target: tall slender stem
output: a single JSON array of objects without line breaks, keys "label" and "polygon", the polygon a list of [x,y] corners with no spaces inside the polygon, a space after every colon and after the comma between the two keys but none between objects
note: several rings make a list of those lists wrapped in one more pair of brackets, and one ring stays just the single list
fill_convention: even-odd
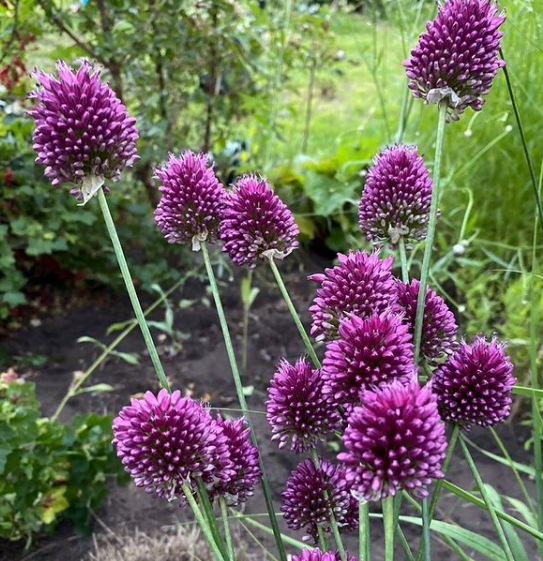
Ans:
[{"label": "tall slender stem", "polygon": [[481,477],[462,435],[460,435],[459,441],[467,463],[471,471],[480,493],[484,501],[491,518],[492,522],[500,540],[505,557],[509,561],[515,561],[513,554],[508,543],[503,529],[498,518],[493,504],[486,490],[485,485]]},{"label": "tall slender stem", "polygon": [[253,269],[249,269],[246,279],[248,287],[246,296],[248,297],[247,301],[243,298],[243,323],[242,346],[242,367],[244,373],[247,369],[248,349],[248,330],[250,318],[250,310],[252,302],[251,302],[253,271]]},{"label": "tall slender stem", "polygon": [[170,391],[170,387],[153,340],[134,286],[132,279],[116,229],[103,189],[99,189],[98,194],[98,200],[121,272],[126,288],[130,300],[137,320],[139,325],[152,362],[156,372],[160,385]]},{"label": "tall slender stem", "polygon": [[192,491],[188,484],[185,481],[182,486],[184,494],[203,533],[205,538],[217,561],[226,561],[218,547],[214,539],[206,519],[200,509],[193,496]]},{"label": "tall slender stem", "polygon": [[[538,188],[534,167],[530,155],[526,139],[520,114],[513,89],[508,70],[506,64],[502,69],[504,74],[509,95],[513,108],[525,157],[527,164],[539,218],[540,225],[543,230],[543,208],[540,194]],[[503,50],[500,47],[500,56],[505,61]]]},{"label": "tall slender stem", "polygon": [[370,529],[369,510],[368,503],[364,501],[359,501],[359,557],[360,561],[370,561]]},{"label": "tall slender stem", "polygon": [[[532,257],[530,281],[530,301],[531,305],[530,312],[530,376],[532,389],[540,389],[540,383],[537,363],[539,342],[538,327],[538,307],[536,303],[537,294],[535,285],[536,277],[537,260],[536,250],[538,234],[538,217],[536,213],[534,228],[532,248]],[[532,412],[534,457],[536,490],[536,509],[537,527],[539,531],[543,533],[543,458],[542,441],[543,425],[539,404],[539,399],[533,391],[531,399],[532,403]],[[543,180],[543,166],[542,164],[537,192],[540,197]],[[543,543],[538,540],[537,545],[541,559],[543,559]]]},{"label": "tall slender stem", "polygon": [[393,561],[394,555],[394,506],[393,497],[389,496],[382,501],[384,527],[385,543],[385,561]]},{"label": "tall slender stem", "polygon": [[222,495],[219,499],[220,510],[223,523],[224,530],[227,548],[228,554],[230,561],[235,561],[235,555],[234,551],[232,538],[229,525],[228,511],[225,499]]},{"label": "tall slender stem", "polygon": [[281,293],[290,312],[295,324],[304,343],[307,351],[311,359],[316,367],[320,367],[321,365],[307,333],[304,328],[294,305],[291,299],[275,261],[271,258],[269,259],[269,263]]},{"label": "tall slender stem", "polygon": [[[249,426],[251,430],[250,434],[252,443],[258,448],[258,443],[243,390],[243,386],[227,322],[206,243],[201,241],[201,249],[205,266],[214,300],[222,332],[233,377],[236,391],[240,407],[246,416]],[[259,461],[262,474],[261,483],[267,510],[281,561],[287,561],[286,553],[274,508],[269,484],[261,456]]]},{"label": "tall slender stem", "polygon": [[422,506],[422,521],[423,519],[422,532],[423,554],[424,561],[431,561],[431,547],[430,528],[431,518],[429,515],[429,509],[428,500],[426,496],[421,502]]},{"label": "tall slender stem", "polygon": [[406,250],[404,237],[400,236],[398,244],[398,248],[400,259],[402,276],[402,280],[405,284],[409,282],[409,273],[408,268]]},{"label": "tall slender stem", "polygon": [[328,547],[326,538],[324,532],[323,528],[319,525],[317,524],[318,543],[320,548],[322,552],[328,551]]},{"label": "tall slender stem", "polygon": [[[346,561],[346,555],[345,550],[340,534],[336,519],[332,509],[331,508],[330,517],[330,523],[336,544],[341,557],[342,561]],[[316,450],[312,449],[310,453],[314,465],[317,470],[321,469],[320,468],[320,464]],[[325,500],[331,505],[331,499],[327,490],[325,490],[324,493]],[[320,533],[319,536],[320,539]]]},{"label": "tall slender stem", "polygon": [[[442,465],[441,471],[445,474],[447,473],[459,435],[459,427],[455,423],[448,445],[445,459]],[[437,480],[432,494],[430,500],[426,519],[428,520],[428,527],[434,515],[438,500],[443,484],[443,479]],[[422,539],[417,552],[417,561],[421,561],[424,555],[426,555],[425,541]]]},{"label": "tall slender stem", "polygon": [[424,311],[428,274],[434,239],[438,208],[440,179],[444,134],[447,110],[447,103],[442,101],[439,105],[438,110],[438,122],[436,140],[436,145],[433,174],[433,184],[429,222],[421,271],[414,332],[414,352],[415,364],[418,364],[420,352]]},{"label": "tall slender stem", "polygon": [[217,521],[212,504],[209,498],[208,492],[202,479],[198,477],[197,482],[197,494],[199,503],[203,509],[204,513],[209,525],[214,540],[221,552],[222,556],[226,559],[227,555],[227,550],[219,530]]}]

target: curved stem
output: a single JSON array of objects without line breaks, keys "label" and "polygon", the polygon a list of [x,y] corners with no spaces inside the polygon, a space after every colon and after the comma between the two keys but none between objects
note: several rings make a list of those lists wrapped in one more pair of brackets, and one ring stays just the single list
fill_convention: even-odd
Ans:
[{"label": "curved stem", "polygon": [[469,450],[461,434],[459,441],[467,463],[469,467],[489,513],[493,524],[500,541],[505,556],[508,561],[515,561],[513,554],[508,543],[503,529],[498,518],[493,504],[486,490],[485,485],[481,477]]},{"label": "curved stem", "polygon": [[433,183],[430,213],[426,242],[421,271],[414,332],[414,346],[415,364],[418,364],[420,352],[423,318],[428,275],[431,256],[434,239],[438,208],[440,179],[444,134],[447,110],[447,103],[442,101],[439,105],[435,156],[434,160],[433,179]]},{"label": "curved stem", "polygon": [[394,508],[393,497],[389,496],[382,501],[384,527],[385,541],[385,561],[393,561],[394,555]]},{"label": "curved stem", "polygon": [[[538,188],[533,164],[530,155],[526,139],[520,114],[512,86],[512,85],[506,64],[502,69],[504,74],[509,95],[513,108],[525,157],[527,164],[539,218],[541,228],[543,228],[543,208],[540,194]],[[500,47],[500,56],[505,61],[503,50]]]},{"label": "curved stem", "polygon": [[184,481],[182,488],[185,496],[188,502],[210,548],[217,561],[225,561],[225,560],[214,539],[209,526],[206,520],[194,498],[191,490],[188,484]]},{"label": "curved stem", "polygon": [[162,387],[170,391],[170,387],[153,340],[137,295],[127,263],[124,254],[121,243],[116,230],[103,189],[98,190],[98,200],[121,272],[135,315],[139,325],[159,382]]},{"label": "curved stem", "polygon": [[281,293],[289,310],[310,357],[316,367],[320,368],[321,364],[317,356],[307,333],[305,330],[294,305],[291,299],[275,261],[271,258],[269,261],[270,266]]},{"label": "curved stem", "polygon": [[[219,320],[234,381],[236,392],[240,406],[246,417],[248,423],[251,430],[250,434],[253,445],[260,449],[258,443],[245,397],[242,382],[225,314],[206,243],[201,241],[201,249],[205,266],[214,300]],[[262,475],[261,481],[263,493],[270,521],[281,561],[287,561],[286,553],[274,509],[271,491],[261,456],[259,456],[259,462]]]},{"label": "curved stem", "polygon": [[399,239],[398,247],[401,265],[402,279],[403,283],[409,283],[409,276],[407,260],[405,242],[404,238],[401,236]]},{"label": "curved stem", "polygon": [[228,512],[226,502],[223,496],[219,496],[219,502],[221,514],[224,530],[227,548],[228,554],[230,561],[235,561],[235,556],[232,538],[229,525]]}]

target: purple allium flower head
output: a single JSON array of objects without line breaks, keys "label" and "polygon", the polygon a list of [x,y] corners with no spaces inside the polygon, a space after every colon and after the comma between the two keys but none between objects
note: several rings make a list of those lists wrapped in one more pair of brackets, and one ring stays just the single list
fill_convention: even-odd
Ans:
[{"label": "purple allium flower head", "polygon": [[444,99],[448,99],[450,117],[456,121],[468,106],[476,111],[480,110],[484,103],[483,95],[487,94],[498,71],[505,63],[498,56],[502,34],[498,29],[505,20],[504,12],[498,12],[498,4],[490,0],[449,0],[440,5],[436,19],[427,23],[425,32],[420,35],[418,44],[404,64],[407,76],[410,80],[409,87],[416,97],[421,97],[429,103],[437,103]]},{"label": "purple allium flower head", "polygon": [[[303,549],[299,555],[292,555],[292,561],[341,561],[341,556],[339,552],[331,551],[322,552],[320,549],[316,548],[311,550],[307,549]],[[355,557],[350,557],[346,551],[347,561],[357,561]]]},{"label": "purple allium flower head", "polygon": [[457,423],[463,428],[467,430],[474,424],[486,427],[495,425],[505,420],[510,413],[511,399],[511,392],[516,379],[512,374],[513,368],[511,361],[504,351],[504,344],[494,338],[488,342],[484,336],[477,336],[470,345],[462,341],[457,352],[436,370],[431,380],[431,387],[436,396],[440,414],[444,420]]},{"label": "purple allium flower head", "polygon": [[365,390],[384,385],[395,379],[405,384],[412,380],[415,374],[412,338],[408,326],[401,320],[403,316],[387,311],[380,314],[375,314],[365,319],[352,315],[341,323],[337,340],[328,343],[323,361],[322,376],[325,382],[327,391],[331,392],[336,400],[348,409],[360,402]]},{"label": "purple allium flower head", "polygon": [[352,496],[350,486],[346,479],[345,469],[339,465],[334,465],[323,459],[319,459],[319,468],[317,469],[312,459],[308,458],[300,463],[287,480],[286,490],[282,493],[283,503],[281,508],[287,525],[294,530],[304,528],[308,535],[302,538],[306,541],[312,538],[317,544],[318,536],[317,526],[321,527],[324,532],[331,532],[330,523],[332,511],[340,530],[350,530],[358,528],[358,501]]},{"label": "purple allium flower head", "polygon": [[226,203],[221,224],[221,238],[224,242],[223,251],[227,253],[237,265],[249,265],[252,269],[258,261],[267,258],[275,258],[282,259],[299,245],[297,239],[299,229],[290,210],[273,191],[265,179],[252,175],[246,175],[238,179],[233,189],[227,193]]},{"label": "purple allium flower head", "polygon": [[394,246],[402,238],[407,242],[416,242],[424,239],[426,235],[431,201],[432,183],[422,158],[417,153],[416,147],[408,146],[393,146],[386,149],[378,155],[368,173],[359,209],[359,222],[362,230],[370,240],[380,242],[388,240]]},{"label": "purple allium flower head", "polygon": [[[441,297],[427,286],[426,295],[421,343],[421,357],[425,358],[428,363],[432,365],[445,355],[451,355],[457,348],[456,336],[458,328],[453,314]],[[409,327],[409,331],[413,335],[415,322],[419,288],[420,284],[418,279],[412,279],[410,283],[397,282],[398,304]]]},{"label": "purple allium flower head", "polygon": [[258,449],[250,442],[250,428],[247,427],[243,418],[235,420],[225,419],[217,415],[216,422],[223,431],[230,454],[230,459],[232,463],[233,475],[226,481],[219,479],[212,490],[212,494],[216,493],[224,495],[229,506],[235,506],[246,501],[254,492],[254,486],[262,474],[259,465],[259,458]]},{"label": "purple allium flower head", "polygon": [[290,448],[297,453],[313,448],[328,435],[340,427],[341,419],[332,395],[324,390],[324,383],[320,369],[312,369],[310,365],[305,358],[300,358],[294,366],[284,359],[279,363],[278,370],[271,381],[271,386],[268,391],[269,399],[266,404],[267,417],[272,429],[272,440],[278,440],[280,448],[284,447],[290,439]]},{"label": "purple allium flower head", "polygon": [[351,313],[363,318],[382,312],[389,308],[393,308],[396,296],[395,281],[391,272],[393,258],[380,259],[377,251],[370,254],[364,251],[350,251],[348,255],[338,254],[339,264],[332,268],[327,268],[324,273],[311,275],[309,279],[318,283],[317,294],[310,309],[312,316],[312,322],[311,333],[318,341],[334,339],[337,335],[339,324]]},{"label": "purple allium flower head", "polygon": [[347,480],[352,484],[354,493],[365,500],[379,500],[395,494],[402,489],[421,499],[428,494],[426,487],[435,478],[442,478],[441,466],[447,445],[445,426],[438,413],[436,399],[428,386],[421,388],[416,380],[407,385],[396,382],[375,391],[365,391],[363,405],[354,409],[343,437],[346,452],[338,454],[338,459],[344,462],[347,470]]},{"label": "purple allium flower head", "polygon": [[181,397],[180,391],[175,391],[171,394],[162,388],[156,396],[148,390],[142,399],[131,399],[131,405],[123,408],[113,422],[114,444],[125,469],[133,478],[137,486],[144,487],[147,492],[156,492],[159,496],[169,499],[179,496],[184,505],[182,485],[185,482],[194,487],[196,478],[201,477],[207,485],[215,483],[218,479],[227,483],[234,475],[226,436],[220,426],[214,421],[206,408],[189,397]]},{"label": "purple allium flower head", "polygon": [[154,170],[155,174],[162,184],[159,189],[162,193],[160,201],[155,211],[155,221],[169,243],[183,243],[191,240],[193,250],[198,250],[202,241],[212,242],[218,237],[221,215],[225,201],[225,190],[216,177],[212,166],[208,166],[208,156],[202,153],[197,155],[187,149],[179,158],[170,153],[169,160]]},{"label": "purple allium flower head", "polygon": [[33,147],[38,155],[36,162],[45,165],[45,174],[53,184],[72,183],[77,187],[71,192],[85,203],[102,187],[105,181],[117,181],[125,167],[131,167],[138,159],[136,145],[138,134],[135,122],[109,85],[100,80],[99,71],[84,60],[76,72],[62,61],[57,62],[58,79],[37,69],[33,74],[40,86],[29,95],[37,100],[37,105],[29,113],[37,123],[33,135]]}]

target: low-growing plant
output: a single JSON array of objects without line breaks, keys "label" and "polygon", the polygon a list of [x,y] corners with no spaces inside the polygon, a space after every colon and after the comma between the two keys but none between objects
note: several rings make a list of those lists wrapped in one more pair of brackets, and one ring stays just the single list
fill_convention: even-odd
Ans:
[{"label": "low-growing plant", "polygon": [[36,398],[34,384],[21,379],[12,371],[2,374],[0,384],[0,493],[2,500],[0,507],[0,538],[11,540],[25,539],[29,545],[34,534],[52,530],[62,519],[69,518],[82,530],[88,530],[92,510],[99,506],[107,493],[107,478],[117,478],[119,482],[127,481],[127,476],[120,468],[111,449],[111,417],[98,415],[93,413],[76,416],[69,425],[41,416],[40,405]]}]

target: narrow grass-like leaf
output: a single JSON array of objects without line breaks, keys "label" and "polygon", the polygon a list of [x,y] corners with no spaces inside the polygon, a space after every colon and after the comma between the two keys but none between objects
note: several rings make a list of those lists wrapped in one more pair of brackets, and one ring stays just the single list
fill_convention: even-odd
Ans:
[{"label": "narrow grass-like leaf", "polygon": [[[484,510],[488,510],[483,500],[480,499],[468,491],[446,480],[443,480],[443,487],[457,496],[475,505]],[[541,541],[543,541],[543,533],[539,532],[536,528],[525,523],[499,509],[495,509],[496,515],[501,519],[511,523],[511,524]]]},{"label": "narrow grass-like leaf", "polygon": [[[511,524],[504,522],[503,524],[503,528],[511,548],[515,561],[531,561],[521,541],[514,528]],[[502,502],[499,494],[490,484],[485,484],[486,491],[492,502],[495,507],[501,510],[503,510]]]}]

